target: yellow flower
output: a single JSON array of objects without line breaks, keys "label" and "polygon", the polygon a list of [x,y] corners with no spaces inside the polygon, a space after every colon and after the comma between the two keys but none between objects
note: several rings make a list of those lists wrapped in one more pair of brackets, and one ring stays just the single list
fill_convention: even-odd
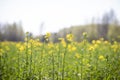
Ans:
[{"label": "yellow flower", "polygon": [[87,32],[83,32],[82,34],[83,36],[87,36]]},{"label": "yellow flower", "polygon": [[100,55],[99,58],[99,60],[105,60],[104,56]]},{"label": "yellow flower", "polygon": [[24,49],[24,46],[22,46],[18,49],[21,51],[24,51],[25,47]]},{"label": "yellow flower", "polygon": [[97,40],[96,43],[99,44],[102,42],[99,40]]},{"label": "yellow flower", "polygon": [[42,43],[38,42],[35,42],[34,44],[34,48],[35,46],[36,48],[42,46]]},{"label": "yellow flower", "polygon": [[19,43],[17,43],[16,46],[18,48],[22,45]]},{"label": "yellow flower", "polygon": [[76,49],[77,48],[73,45],[68,45],[68,50],[71,51],[75,51]]},{"label": "yellow flower", "polygon": [[45,36],[46,39],[50,37],[51,35],[51,33],[47,32]]},{"label": "yellow flower", "polygon": [[119,46],[116,44],[112,45],[111,47],[115,53],[116,52],[119,50]]},{"label": "yellow flower", "polygon": [[95,44],[97,42],[94,40],[92,40],[92,44]]},{"label": "yellow flower", "polygon": [[80,54],[76,53],[75,56],[78,60],[80,58]]},{"label": "yellow flower", "polygon": [[67,34],[66,37],[66,38],[68,41],[72,41],[73,39],[73,34],[69,33],[71,34]]},{"label": "yellow flower", "polygon": [[87,49],[90,51],[94,51],[94,47],[92,46],[91,46]]},{"label": "yellow flower", "polygon": [[60,40],[62,45],[64,46],[62,47],[66,47],[66,43],[64,39],[65,38],[59,38],[59,40]]},{"label": "yellow flower", "polygon": [[24,41],[28,41],[28,38],[25,38]]},{"label": "yellow flower", "polygon": [[105,45],[106,44],[110,43],[108,41],[104,41]]},{"label": "yellow flower", "polygon": [[32,39],[29,40],[30,43],[34,43],[34,40]]},{"label": "yellow flower", "polygon": [[103,39],[105,38],[100,38],[101,41],[105,40]]},{"label": "yellow flower", "polygon": [[74,51],[76,50],[76,47],[74,45],[71,50]]},{"label": "yellow flower", "polygon": [[98,44],[94,44],[94,48],[97,48],[98,46]]},{"label": "yellow flower", "polygon": [[53,48],[55,46],[51,43],[49,43],[48,46],[49,49]]}]

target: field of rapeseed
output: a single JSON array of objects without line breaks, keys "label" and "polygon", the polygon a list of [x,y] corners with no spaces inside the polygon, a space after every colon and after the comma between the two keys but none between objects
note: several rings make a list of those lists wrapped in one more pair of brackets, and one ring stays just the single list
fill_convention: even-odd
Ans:
[{"label": "field of rapeseed", "polygon": [[[61,38],[57,39],[61,42],[60,43],[56,43],[48,42],[50,43],[43,42],[43,43],[38,40],[34,40],[28,36],[28,32],[26,35],[25,42],[11,42],[3,41],[5,42],[0,42],[0,80],[120,80],[120,43],[119,43],[115,41],[112,43],[108,42],[101,38],[100,40],[93,40],[90,44],[86,39],[87,34],[83,32],[83,37],[84,37],[82,41],[78,43],[78,42],[73,41],[74,36],[71,34],[66,35],[66,39]],[[51,34],[47,33],[45,37],[46,41],[48,41]]]}]

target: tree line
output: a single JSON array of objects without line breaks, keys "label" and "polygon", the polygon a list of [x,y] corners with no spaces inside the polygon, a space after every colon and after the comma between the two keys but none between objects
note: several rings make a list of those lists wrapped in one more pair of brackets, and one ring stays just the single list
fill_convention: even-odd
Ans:
[{"label": "tree line", "polygon": [[83,32],[87,32],[88,34],[88,38],[87,36],[88,41],[96,40],[102,38],[104,38],[104,40],[108,40],[112,42],[112,41],[116,40],[114,41],[120,41],[120,25],[115,13],[114,10],[111,9],[110,11],[105,13],[106,14],[103,14],[102,18],[97,22],[94,21],[94,20],[89,24],[84,25],[72,26],[69,28],[65,28],[61,30],[57,33],[53,33],[51,39],[51,41],[56,42],[58,42],[57,38],[60,37],[65,38],[66,34],[71,33],[74,35],[74,40],[78,42],[80,42],[82,39],[82,34]]},{"label": "tree line", "polygon": [[24,31],[22,27],[21,23],[16,23],[10,24],[6,23],[4,24],[0,24],[0,41],[7,41],[5,40],[10,41],[23,41],[24,39],[24,35],[25,37]]},{"label": "tree line", "polygon": [[[68,33],[72,33],[74,36],[74,40],[78,42],[80,42],[82,39],[82,34],[83,32],[87,32],[88,34],[88,38],[87,36],[88,41],[96,40],[101,38],[105,38],[103,39],[111,41],[117,40],[115,41],[120,41],[120,25],[118,20],[115,14],[114,10],[110,10],[110,11],[104,14],[103,14],[102,18],[98,21],[97,22],[93,20],[92,22],[88,24],[75,26],[71,26],[70,28],[65,28],[60,30],[59,32],[55,33],[50,33],[52,34],[50,38],[50,41],[55,42],[53,43],[58,42],[59,42],[58,38],[65,38]],[[22,27],[22,25],[19,21],[19,23],[7,24],[9,23],[4,24],[0,24],[0,41],[6,41],[4,40],[11,41],[24,41],[25,35],[24,31]],[[41,42],[44,42],[45,40],[44,36],[46,35],[40,35],[34,38],[40,38]],[[30,31],[30,36],[32,36],[32,34]]]}]

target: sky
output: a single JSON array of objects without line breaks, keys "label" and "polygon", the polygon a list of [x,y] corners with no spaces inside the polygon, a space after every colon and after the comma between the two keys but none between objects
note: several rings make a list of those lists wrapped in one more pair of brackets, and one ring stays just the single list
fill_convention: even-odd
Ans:
[{"label": "sky", "polygon": [[[90,23],[93,17],[96,18],[97,18],[101,17],[104,13],[109,11],[110,9],[114,9],[116,15],[119,20],[120,20],[120,0],[0,0],[0,23],[6,23],[21,22],[24,30],[26,32],[31,32],[35,35],[43,34],[47,32],[56,32],[63,28],[68,27],[75,25],[78,25]],[[40,26],[44,27],[42,28],[42,30]]]}]

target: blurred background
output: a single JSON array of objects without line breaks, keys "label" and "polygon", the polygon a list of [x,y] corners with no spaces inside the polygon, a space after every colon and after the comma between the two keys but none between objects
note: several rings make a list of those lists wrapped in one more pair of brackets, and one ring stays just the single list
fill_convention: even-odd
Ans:
[{"label": "blurred background", "polygon": [[104,38],[106,40],[112,41],[117,40],[115,41],[120,41],[120,0],[0,0],[0,41],[6,41],[4,40],[13,41],[24,41],[25,34],[26,32],[30,32],[30,36],[32,36],[35,38],[40,38],[42,42],[43,40],[44,42],[44,36],[46,32],[50,32],[52,35],[50,39],[50,40],[54,42],[58,42],[57,38],[61,37],[65,38],[65,35],[69,33],[71,33],[75,36],[74,39],[76,41],[81,41],[81,37],[83,32],[87,32],[88,34],[88,40],[90,41],[95,40],[100,38]]}]

